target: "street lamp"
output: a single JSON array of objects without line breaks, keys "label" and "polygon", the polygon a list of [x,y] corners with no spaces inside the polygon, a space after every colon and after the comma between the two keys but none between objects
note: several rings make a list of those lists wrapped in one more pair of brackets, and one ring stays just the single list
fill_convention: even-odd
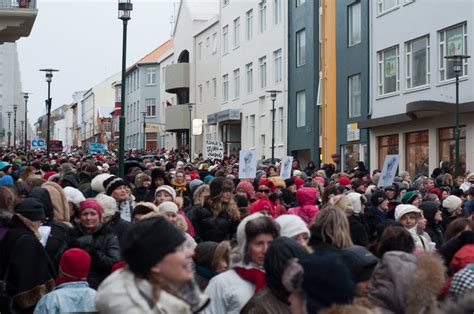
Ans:
[{"label": "street lamp", "polygon": [[46,69],[40,69],[39,71],[45,72],[46,81],[48,86],[48,97],[46,101],[47,117],[47,137],[46,141],[47,147],[47,158],[49,158],[50,154],[50,138],[51,134],[50,127],[52,100],[50,96],[50,87],[53,75],[53,72],[58,72],[59,70],[48,68]]},{"label": "street lamp", "polygon": [[14,117],[14,121],[13,140],[13,147],[15,150],[16,146],[16,142],[17,130],[16,124],[17,126],[17,113],[18,105],[14,104],[16,105],[13,105]]},{"label": "street lamp", "polygon": [[125,174],[124,164],[125,146],[125,93],[126,83],[125,79],[126,73],[126,56],[127,34],[127,24],[130,19],[130,13],[133,9],[133,5],[130,0],[118,0],[118,18],[122,20],[123,24],[123,32],[122,55],[122,64],[121,87],[121,108],[119,122],[119,134],[120,132],[119,141],[119,176],[124,178]]},{"label": "street lamp", "polygon": [[471,57],[468,55],[452,55],[450,56],[445,56],[445,60],[446,59],[452,62],[453,70],[455,74],[456,82],[456,94],[455,117],[455,174],[460,176],[460,137],[459,114],[459,76],[461,72],[462,74],[463,61]]},{"label": "street lamp", "polygon": [[193,106],[196,104],[192,103],[189,103],[188,105],[189,113],[190,111],[189,118],[189,155],[190,161],[188,162],[192,163],[193,162],[192,151],[192,114]]},{"label": "street lamp", "polygon": [[28,122],[27,117],[28,108],[27,106],[29,95],[31,93],[25,92],[22,93],[24,98],[25,104],[25,117],[24,122],[25,120],[24,131],[24,144],[25,154],[27,150],[28,149],[27,142],[27,127],[28,125],[27,120]]},{"label": "street lamp", "polygon": [[[18,134],[20,142],[20,143],[23,142],[24,142],[22,136],[23,138],[22,133],[23,128],[24,130],[24,121],[20,121],[21,128],[20,129],[18,133],[20,134]],[[26,146],[25,148],[25,154],[26,152]]]},{"label": "street lamp", "polygon": [[274,166],[275,162],[274,156],[275,142],[275,102],[277,94],[278,94],[282,92],[279,90],[268,90],[270,91],[265,91],[270,94],[270,96],[272,103],[272,139],[271,158],[271,162]]},{"label": "street lamp", "polygon": [[12,146],[11,145],[11,116],[12,112],[10,110],[8,113],[7,111],[8,119],[8,147]]},{"label": "street lamp", "polygon": [[143,150],[146,151],[146,117],[147,113],[145,110],[143,113],[142,111],[143,117]]}]

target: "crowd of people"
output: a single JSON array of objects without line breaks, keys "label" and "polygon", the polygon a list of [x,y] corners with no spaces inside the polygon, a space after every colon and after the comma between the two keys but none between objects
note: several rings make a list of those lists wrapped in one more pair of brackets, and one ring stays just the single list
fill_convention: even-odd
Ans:
[{"label": "crowd of people", "polygon": [[127,151],[124,178],[118,176],[117,156],[111,153],[89,155],[80,151],[46,157],[44,153],[2,150],[0,156],[0,313],[52,313],[75,312],[124,313],[203,313],[207,314],[242,313],[308,313],[472,313],[474,309],[474,173],[453,177],[446,161],[429,176],[418,175],[412,178],[408,172],[400,172],[390,186],[379,187],[381,170],[369,171],[361,161],[350,172],[338,171],[331,163],[316,167],[312,161],[304,168],[294,159],[291,178],[284,179],[279,176],[281,165],[259,165],[254,178],[239,178],[239,159],[233,156],[218,160],[204,160],[201,156],[190,163],[184,151],[162,152],[158,155],[146,155],[138,151]]}]

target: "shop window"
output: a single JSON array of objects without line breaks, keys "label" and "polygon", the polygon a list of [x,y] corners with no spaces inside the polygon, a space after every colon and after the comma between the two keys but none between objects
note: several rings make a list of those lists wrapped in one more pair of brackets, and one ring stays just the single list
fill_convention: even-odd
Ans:
[{"label": "shop window", "polygon": [[343,171],[350,171],[356,166],[358,161],[363,161],[367,166],[368,156],[367,144],[350,144],[342,146],[342,167]]},{"label": "shop window", "polygon": [[429,168],[429,141],[428,130],[423,131],[408,133],[406,135],[406,170],[414,177],[419,175],[423,175],[428,176]]},{"label": "shop window", "polygon": [[[448,161],[450,164],[450,168],[454,174],[455,172],[455,127],[450,127],[446,128],[439,129],[439,161]],[[460,130],[460,167],[461,173],[466,173],[466,127],[461,125]]]},{"label": "shop window", "polygon": [[381,169],[383,168],[384,161],[387,155],[395,155],[399,154],[399,138],[398,134],[394,134],[390,135],[387,135],[378,137],[378,168]]}]

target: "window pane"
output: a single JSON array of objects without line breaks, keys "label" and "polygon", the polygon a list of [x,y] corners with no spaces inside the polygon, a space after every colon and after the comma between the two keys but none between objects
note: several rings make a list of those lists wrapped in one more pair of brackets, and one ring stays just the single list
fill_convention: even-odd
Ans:
[{"label": "window pane", "polygon": [[427,176],[429,169],[429,150],[428,135],[428,131],[420,131],[420,132],[407,133],[406,158],[406,168],[409,173],[413,176],[423,175]]},{"label": "window pane", "polygon": [[[439,129],[439,161],[448,161],[453,174],[455,172],[455,148],[456,144],[455,137],[455,127]],[[466,173],[466,127],[461,125],[460,130],[460,142],[459,140],[460,148],[460,167],[461,173]]]},{"label": "window pane", "polygon": [[349,77],[349,117],[356,117],[361,115],[361,91],[360,74],[358,74],[353,76]]},{"label": "window pane", "polygon": [[[445,56],[457,55],[463,55],[465,51],[463,47],[463,25],[455,28],[447,30],[446,33],[446,51]],[[454,73],[452,62],[446,61],[446,79],[450,79],[455,77],[455,71]]]},{"label": "window pane", "polygon": [[412,65],[413,69],[412,70],[412,87],[420,86],[428,84],[427,79],[427,38],[425,37],[420,39],[419,39],[412,42],[412,59],[413,57]]},{"label": "window pane", "polygon": [[305,97],[305,91],[301,91],[296,94],[297,108],[296,119],[297,121],[296,126],[299,127],[304,127],[305,125],[306,114],[305,113],[306,109],[305,102],[306,98]]},{"label": "window pane", "polygon": [[306,58],[305,54],[306,50],[305,36],[305,29],[302,29],[296,33],[296,46],[297,66],[301,66],[305,64]]},{"label": "window pane", "polygon": [[359,2],[349,6],[349,9],[348,16],[349,20],[348,22],[349,28],[349,46],[355,45],[361,41],[361,3]]},{"label": "window pane", "polygon": [[399,154],[399,138],[398,134],[394,134],[392,135],[382,136],[378,137],[378,165],[379,169],[382,169],[385,158],[388,155]]},{"label": "window pane", "polygon": [[389,93],[397,91],[397,61],[396,48],[392,48],[383,52],[384,56],[384,93]]}]

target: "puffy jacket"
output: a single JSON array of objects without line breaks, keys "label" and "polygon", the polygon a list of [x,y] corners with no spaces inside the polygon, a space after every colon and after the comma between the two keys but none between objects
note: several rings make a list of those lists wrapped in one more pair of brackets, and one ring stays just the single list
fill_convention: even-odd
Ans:
[{"label": "puffy jacket", "polygon": [[308,225],[314,217],[319,211],[318,207],[316,205],[316,189],[308,187],[304,187],[299,189],[296,193],[296,199],[299,206],[288,209],[288,214],[292,214],[300,216]]},{"label": "puffy jacket", "polygon": [[116,234],[119,241],[120,244],[121,242],[123,237],[131,225],[131,223],[125,220],[120,217],[120,212],[116,212],[107,224],[115,233]]},{"label": "puffy jacket", "polygon": [[190,214],[189,218],[194,228],[197,242],[204,241],[209,241],[220,242],[224,240],[230,240],[236,232],[239,220],[232,220],[226,210],[221,210],[215,218],[211,209],[202,206],[189,213]]},{"label": "puffy jacket", "polygon": [[80,248],[88,252],[91,257],[91,266],[87,280],[89,284],[93,289],[97,289],[99,285],[111,272],[112,267],[115,263],[119,262],[121,258],[120,253],[120,249],[118,239],[114,231],[108,225],[102,225],[97,229],[91,233],[86,233],[80,224],[72,231],[71,238],[72,241],[70,247],[75,247]]}]

